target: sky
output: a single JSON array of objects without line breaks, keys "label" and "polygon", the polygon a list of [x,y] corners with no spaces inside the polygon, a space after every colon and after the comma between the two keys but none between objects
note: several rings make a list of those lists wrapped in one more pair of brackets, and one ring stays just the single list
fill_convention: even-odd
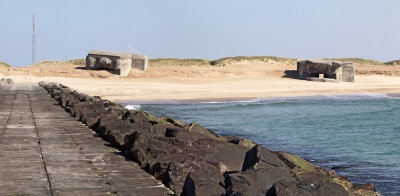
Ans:
[{"label": "sky", "polygon": [[36,15],[36,44],[37,62],[45,60],[66,60],[86,57],[87,53],[93,49],[135,53],[147,55],[151,58],[196,58],[213,59],[232,56],[275,56],[301,58],[356,57],[386,61],[400,59],[400,0],[285,0],[203,0],[199,1],[191,0],[82,0],[0,0],[0,60],[17,67],[32,65],[32,14]]}]

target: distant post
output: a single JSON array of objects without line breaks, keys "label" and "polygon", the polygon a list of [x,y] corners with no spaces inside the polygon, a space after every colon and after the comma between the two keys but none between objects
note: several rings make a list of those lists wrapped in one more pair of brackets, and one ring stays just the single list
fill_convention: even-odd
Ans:
[{"label": "distant post", "polygon": [[32,36],[32,64],[35,64],[36,62],[36,40],[35,25],[35,16],[36,15],[32,14],[32,23],[33,27],[32,31],[33,29]]}]

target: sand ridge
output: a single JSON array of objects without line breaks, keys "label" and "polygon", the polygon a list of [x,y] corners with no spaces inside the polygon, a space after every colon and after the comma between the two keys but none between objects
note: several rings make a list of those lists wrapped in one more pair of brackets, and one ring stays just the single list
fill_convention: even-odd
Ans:
[{"label": "sand ridge", "polygon": [[[156,100],[217,99],[227,99],[260,98],[280,96],[299,96],[325,94],[377,93],[400,93],[400,77],[394,76],[368,74],[380,69],[395,72],[400,70],[400,66],[375,67],[371,66],[359,66],[357,71],[371,71],[361,75],[356,75],[355,83],[327,83],[313,82],[287,77],[286,73],[296,71],[296,65],[271,61],[265,62],[246,61],[224,66],[151,66],[146,71],[132,70],[127,77],[121,78],[103,70],[85,70],[83,66],[79,66],[63,62],[45,64],[22,68],[14,68],[1,71],[3,77],[11,78],[16,82],[31,82],[48,81],[61,83],[79,91],[91,95],[97,95],[112,101],[135,100]],[[32,70],[32,76],[29,76],[29,70]]]}]

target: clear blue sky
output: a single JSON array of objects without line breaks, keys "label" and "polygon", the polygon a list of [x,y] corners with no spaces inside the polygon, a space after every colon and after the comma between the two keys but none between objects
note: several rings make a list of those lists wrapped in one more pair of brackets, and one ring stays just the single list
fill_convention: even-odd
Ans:
[{"label": "clear blue sky", "polygon": [[359,57],[384,61],[400,59],[400,0],[332,0],[328,1],[314,0],[246,0],[203,0],[199,1],[189,0],[129,0],[11,0],[0,0],[0,61],[4,61],[14,66],[26,66],[31,64],[32,26],[32,13],[37,16],[37,61],[48,60],[61,60],[77,58],[85,58],[88,52],[93,49],[139,53],[146,54],[151,58],[169,57],[214,59],[227,56],[256,55],[267,55],[302,58],[343,57]]}]

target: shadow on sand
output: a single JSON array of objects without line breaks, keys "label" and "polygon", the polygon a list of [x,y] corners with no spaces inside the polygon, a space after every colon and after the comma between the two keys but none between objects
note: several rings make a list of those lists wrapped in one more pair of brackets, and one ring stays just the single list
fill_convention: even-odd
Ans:
[{"label": "shadow on sand", "polygon": [[120,74],[116,71],[105,69],[96,69],[84,67],[75,67],[75,69],[82,70],[98,71],[100,71],[104,70],[112,74],[118,74],[116,75]]},{"label": "shadow on sand", "polygon": [[282,78],[289,78],[296,79],[300,79],[298,76],[297,70],[285,70],[284,73],[285,75],[282,76]]}]

